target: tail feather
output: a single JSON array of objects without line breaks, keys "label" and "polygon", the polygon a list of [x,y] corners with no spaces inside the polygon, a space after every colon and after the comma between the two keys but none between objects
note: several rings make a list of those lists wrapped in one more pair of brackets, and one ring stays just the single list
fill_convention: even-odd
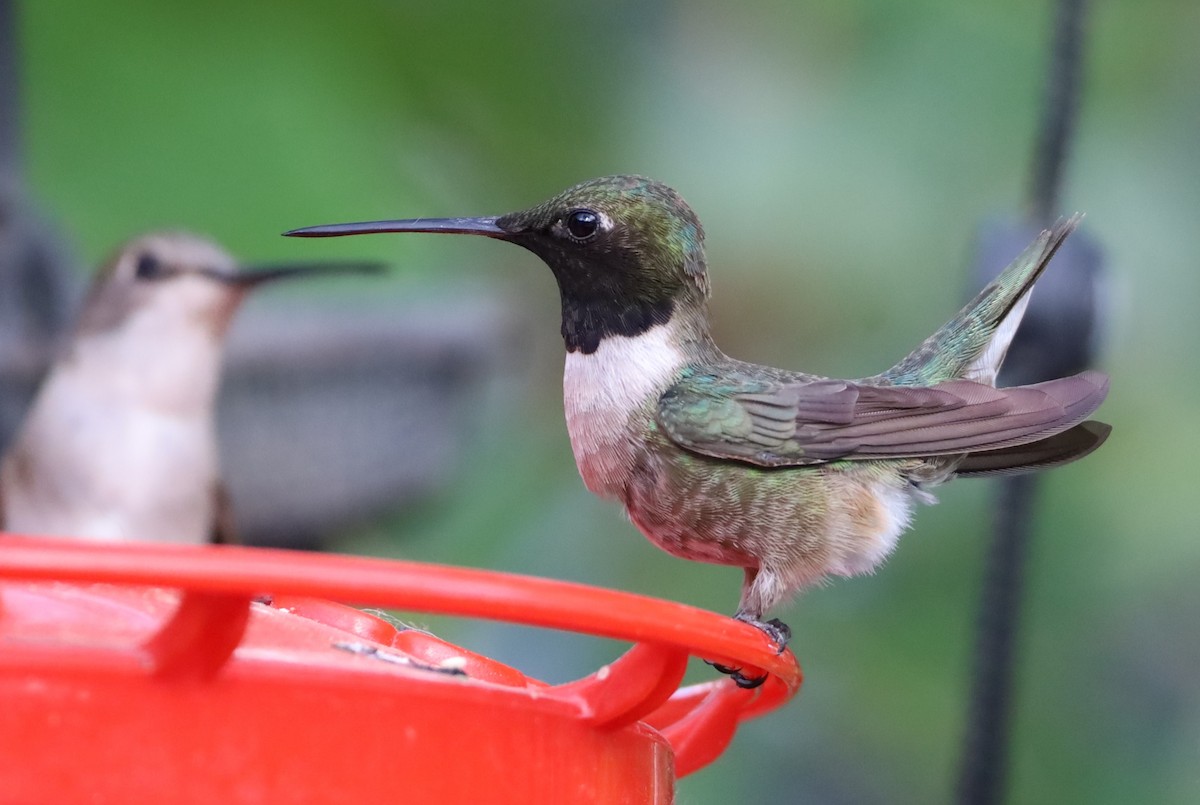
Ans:
[{"label": "tail feather", "polygon": [[930,385],[958,378],[967,378],[991,385],[1019,324],[1034,284],[1060,246],[1083,218],[1076,214],[1040,234],[1028,248],[954,317],[892,368],[870,380],[896,385]]},{"label": "tail feather", "polygon": [[1057,467],[1085,457],[1104,443],[1111,431],[1111,425],[1096,421],[1085,421],[1069,429],[1042,440],[1001,449],[984,451],[968,454],[955,469],[955,475],[975,477],[1019,474]]}]

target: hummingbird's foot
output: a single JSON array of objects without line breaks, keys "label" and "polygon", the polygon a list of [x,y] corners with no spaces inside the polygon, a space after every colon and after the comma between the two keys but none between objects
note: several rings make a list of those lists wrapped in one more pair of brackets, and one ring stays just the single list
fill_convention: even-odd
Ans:
[{"label": "hummingbird's foot", "polygon": [[777,645],[777,653],[782,654],[792,636],[790,628],[787,624],[776,618],[766,621],[760,621],[748,615],[737,613],[734,618],[757,628]]},{"label": "hummingbird's foot", "polygon": [[[766,634],[777,646],[777,653],[782,654],[792,636],[790,628],[779,619],[772,619],[768,621],[760,621],[750,616],[739,613],[733,617],[755,627]],[[755,677],[748,677],[743,674],[741,668],[735,668],[712,662],[708,662],[715,670],[730,677],[740,687],[746,689],[753,689],[763,684],[767,678],[766,674]]]}]

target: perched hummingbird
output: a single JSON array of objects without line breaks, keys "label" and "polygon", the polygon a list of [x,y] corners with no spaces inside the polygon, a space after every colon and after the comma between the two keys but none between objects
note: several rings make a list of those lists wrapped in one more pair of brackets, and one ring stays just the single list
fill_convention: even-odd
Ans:
[{"label": "perched hummingbird", "polygon": [[[869,378],[841,380],[737,361],[723,354],[710,337],[709,288],[700,220],[675,190],[641,176],[613,176],[586,181],[530,209],[497,217],[402,220],[331,225],[294,230],[287,235],[317,237],[386,232],[426,232],[483,235],[523,246],[547,263],[559,285],[566,356],[564,386],[566,421],[578,469],[591,492],[621,501],[634,524],[660,548],[683,558],[744,567],[745,576],[736,618],[757,625],[783,647],[790,634],[784,623],[762,619],[771,606],[830,575],[869,573],[885,559],[910,521],[914,501],[933,502],[928,489],[957,475],[1015,473],[1055,466],[1084,456],[1104,442],[1110,426],[1082,420],[1100,405],[1109,388],[1106,376],[1092,371],[1029,386],[995,389],[995,375],[1023,313],[1033,284],[1079,219],[1074,217],[1047,231],[957,315],[893,368]],[[762,681],[724,668],[746,687]]]},{"label": "perched hummingbird", "polygon": [[357,264],[265,267],[253,272],[239,271],[232,257],[212,242],[182,233],[157,233],[140,237],[124,245],[94,279],[65,350],[51,367],[9,451],[0,462],[0,530],[59,535],[99,541],[134,540],[187,543],[232,542],[233,524],[218,468],[214,414],[224,338],[234,313],[250,289],[277,279],[338,270],[370,270],[377,266]]}]

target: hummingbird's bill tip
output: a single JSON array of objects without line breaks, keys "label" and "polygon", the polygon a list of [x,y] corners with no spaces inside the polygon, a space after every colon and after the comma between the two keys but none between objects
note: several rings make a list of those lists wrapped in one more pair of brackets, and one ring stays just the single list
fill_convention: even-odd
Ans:
[{"label": "hummingbird's bill tip", "polygon": [[249,266],[235,274],[217,277],[221,281],[234,286],[250,288],[282,279],[311,277],[323,275],[345,274],[378,275],[384,273],[387,267],[384,263],[377,261],[324,261],[320,262]]},{"label": "hummingbird's bill tip", "polygon": [[331,237],[349,234],[358,234],[358,231],[345,231],[346,227],[352,227],[357,225],[351,224],[343,224],[339,225],[324,225],[298,228],[284,232],[282,235],[286,237],[305,237],[309,238],[322,237]]}]

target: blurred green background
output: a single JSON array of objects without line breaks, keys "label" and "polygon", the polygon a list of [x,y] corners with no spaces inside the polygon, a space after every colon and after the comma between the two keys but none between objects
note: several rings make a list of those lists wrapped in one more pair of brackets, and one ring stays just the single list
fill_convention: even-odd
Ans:
[{"label": "blurred green background", "polygon": [[[682,562],[657,551],[610,505],[591,499],[577,477],[562,420],[557,295],[547,271],[529,254],[482,240],[417,237],[308,242],[280,239],[279,231],[308,224],[402,216],[492,214],[526,206],[588,176],[642,172],[679,188],[707,227],[718,342],[737,357],[848,377],[886,368],[956,310],[965,293],[972,235],[985,216],[1021,207],[1045,68],[1049,3],[945,0],[747,3],[356,2],[24,2],[21,6],[24,140],[29,186],[91,264],[134,231],[179,225],[211,235],[248,260],[369,255],[395,264],[387,292],[400,299],[424,283],[488,284],[513,301],[530,334],[508,389],[480,413],[454,487],[418,508],[335,539],[340,549],[535,573],[662,596],[727,613],[735,606],[741,571]],[[1029,589],[1014,729],[1012,803],[1200,802],[1200,538],[1194,493],[1196,477],[1200,275],[1200,3],[1095,2],[1088,38],[1086,90],[1062,208],[1087,211],[1086,230],[1103,244],[1112,278],[1105,366],[1114,382],[1100,417],[1116,426],[1110,442],[1091,459],[1045,477]],[[778,614],[791,624],[807,684],[792,706],[744,727],[722,760],[680,784],[679,802],[927,803],[948,799],[961,742],[973,623],[992,490],[984,482],[948,486],[879,574],[815,589]],[[555,682],[589,672],[621,648],[596,641],[433,619],[440,633]]]}]

